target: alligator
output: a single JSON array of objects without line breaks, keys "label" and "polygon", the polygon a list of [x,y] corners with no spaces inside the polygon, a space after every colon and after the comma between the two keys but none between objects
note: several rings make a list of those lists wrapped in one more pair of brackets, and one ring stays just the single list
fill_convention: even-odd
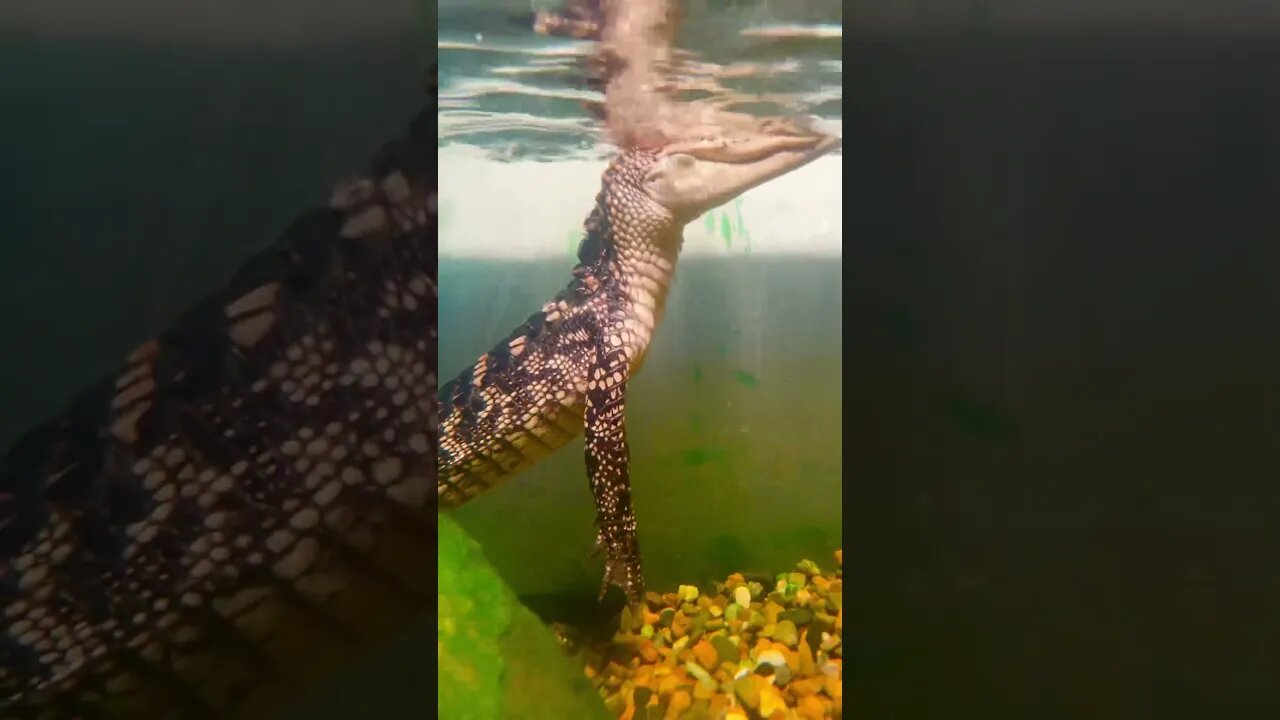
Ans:
[{"label": "alligator", "polygon": [[640,603],[645,589],[631,498],[629,456],[625,419],[628,382],[643,364],[653,333],[662,319],[686,225],[708,211],[765,182],[804,165],[840,146],[840,140],[797,124],[762,123],[754,134],[671,143],[661,148],[632,147],[621,153],[604,171],[601,189],[587,220],[571,282],[547,304],[441,388],[438,499],[442,508],[457,507],[557,450],[584,431],[586,469],[597,512],[596,549],[606,555],[601,601],[612,584],[622,588],[631,604]]},{"label": "alligator", "polygon": [[377,151],[365,170],[336,184],[327,204],[300,214],[274,245],[246,263],[226,286],[190,307],[171,327],[137,346],[118,369],[78,394],[60,415],[21,436],[0,460],[0,612],[0,715],[6,718],[227,717],[270,706],[271,688],[298,687],[300,674],[324,664],[305,639],[330,632],[338,648],[365,647],[431,607],[433,577],[421,578],[421,555],[434,551],[436,516],[428,512],[437,465],[437,391],[436,80],[433,66],[424,85],[428,101],[403,134]]}]

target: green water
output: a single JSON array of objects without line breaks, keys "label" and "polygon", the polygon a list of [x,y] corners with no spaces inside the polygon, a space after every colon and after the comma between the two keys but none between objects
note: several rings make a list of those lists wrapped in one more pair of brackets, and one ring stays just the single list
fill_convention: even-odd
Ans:
[{"label": "green water", "polygon": [[[655,590],[705,580],[735,571],[775,572],[802,557],[825,559],[839,546],[841,533],[841,270],[839,258],[689,257],[680,263],[664,323],[660,326],[644,369],[629,387],[627,411],[634,499],[648,585]],[[579,440],[552,457],[456,511],[457,520],[481,543],[494,566],[519,594],[595,593],[603,567],[591,558],[594,511]],[[445,381],[548,300],[568,280],[571,261],[503,262],[441,259],[440,281],[440,369]]]}]

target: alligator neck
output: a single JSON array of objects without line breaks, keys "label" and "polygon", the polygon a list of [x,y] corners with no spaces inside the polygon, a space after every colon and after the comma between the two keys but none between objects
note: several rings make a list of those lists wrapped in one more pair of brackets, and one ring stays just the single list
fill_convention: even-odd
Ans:
[{"label": "alligator neck", "polygon": [[579,250],[579,264],[574,275],[581,275],[585,271],[600,278],[614,295],[631,331],[632,342],[633,372],[641,365],[657,325],[661,322],[683,240],[682,227],[671,222],[649,222],[644,218],[611,212],[605,200],[606,190],[602,190],[593,211],[585,224],[587,233]]},{"label": "alligator neck", "polygon": [[656,328],[663,318],[668,293],[673,279],[678,256],[683,239],[681,231],[675,230],[672,237],[656,238],[639,248],[621,250],[615,265],[615,271],[620,279],[626,303],[628,324],[634,338],[632,372],[638,370],[643,361]]}]

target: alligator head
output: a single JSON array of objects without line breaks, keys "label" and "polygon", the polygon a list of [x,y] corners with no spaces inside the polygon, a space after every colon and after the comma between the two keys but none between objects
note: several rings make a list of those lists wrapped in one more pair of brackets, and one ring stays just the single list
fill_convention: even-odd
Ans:
[{"label": "alligator head", "polygon": [[643,178],[643,188],[650,198],[668,210],[679,223],[687,224],[709,210],[725,203],[753,188],[796,169],[841,146],[841,138],[814,130],[809,123],[771,121],[760,125],[749,132],[733,131],[695,136],[669,143],[657,151]]},{"label": "alligator head", "polygon": [[683,227],[710,210],[758,186],[809,163],[840,146],[841,139],[792,124],[774,123],[752,133],[722,131],[718,136],[685,134],[686,139],[657,148],[634,147],[616,158],[605,172],[597,205],[586,224],[588,233],[578,252],[583,267],[597,260],[607,248],[609,257],[617,263],[616,274],[632,302],[632,334],[636,340],[634,368],[639,368],[651,334],[662,317],[666,298],[683,241]]}]

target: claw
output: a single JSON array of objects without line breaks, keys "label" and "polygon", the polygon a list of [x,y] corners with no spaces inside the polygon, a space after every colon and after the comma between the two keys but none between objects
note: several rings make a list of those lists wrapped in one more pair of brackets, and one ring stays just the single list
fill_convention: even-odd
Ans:
[{"label": "claw", "polygon": [[[594,547],[591,553],[592,557],[599,556],[603,550],[605,557],[605,565],[598,602],[603,602],[610,585],[616,585],[624,591],[629,603],[635,605],[643,600],[643,580],[639,575],[638,558],[632,558],[628,552],[609,546],[605,527],[599,527]],[[633,573],[630,563],[638,563]]]},{"label": "claw", "polygon": [[624,591],[630,604],[634,605],[640,603],[643,598],[643,590],[642,581],[634,582],[624,582],[629,577],[624,568],[619,567],[621,561],[607,556],[598,601],[603,602],[609,586],[615,584]]},{"label": "claw", "polygon": [[603,602],[606,595],[608,587],[610,586],[613,573],[613,564],[611,561],[607,561],[599,595],[598,602]]},{"label": "claw", "polygon": [[603,530],[598,530],[594,545],[589,555],[590,558],[594,559],[600,557],[602,552],[607,551],[607,543],[604,536]]}]

